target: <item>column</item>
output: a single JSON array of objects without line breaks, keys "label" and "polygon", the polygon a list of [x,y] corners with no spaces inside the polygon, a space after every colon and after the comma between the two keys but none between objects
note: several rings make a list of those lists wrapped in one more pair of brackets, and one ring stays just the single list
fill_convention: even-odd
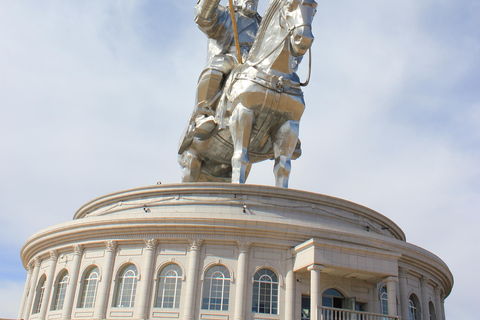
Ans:
[{"label": "column", "polygon": [[430,319],[429,314],[428,296],[428,292],[427,285],[428,279],[425,275],[420,279],[421,287],[421,295],[422,297],[421,302],[423,319]]},{"label": "column", "polygon": [[286,284],[285,301],[285,320],[296,320],[295,313],[295,303],[296,281],[295,274],[293,270],[293,259],[289,259],[287,263],[287,271],[285,279]]},{"label": "column", "polygon": [[56,250],[51,250],[50,253],[50,261],[51,259],[50,265],[47,271],[47,276],[45,285],[45,289],[42,303],[39,315],[39,320],[44,320],[50,304],[50,298],[54,281],[55,271],[58,258],[58,255]]},{"label": "column", "polygon": [[442,306],[441,299],[441,287],[437,285],[434,289],[435,295],[435,308],[436,320],[443,320]]},{"label": "column", "polygon": [[184,315],[183,318],[185,320],[193,320],[194,318],[195,307],[196,299],[196,286],[198,277],[198,273],[199,259],[201,247],[203,240],[193,239],[189,239],[190,249],[189,253],[189,257],[186,280],[185,301]]},{"label": "column", "polygon": [[137,293],[135,301],[134,318],[137,319],[145,319],[149,318],[149,305],[151,301],[150,289],[153,284],[152,279],[154,268],[153,261],[154,261],[157,244],[157,239],[145,239],[145,252],[142,258],[141,274],[141,278],[139,282],[138,287]]},{"label": "column", "polygon": [[73,248],[73,259],[72,266],[69,277],[69,282],[66,291],[65,297],[62,314],[62,319],[68,320],[71,319],[72,310],[73,308],[74,298],[78,280],[80,266],[82,258],[83,253],[83,249],[81,245],[74,245]]},{"label": "column", "polygon": [[322,269],[323,271],[323,266],[318,264],[313,264],[306,269],[310,272],[310,306],[311,320],[320,320],[321,315],[320,310],[322,303],[322,297],[320,289],[320,273]]},{"label": "column", "polygon": [[27,294],[31,285],[30,281],[31,281],[33,269],[32,265],[29,262],[27,265],[27,277],[25,283],[25,285],[21,301],[19,314],[18,315],[18,319],[23,319],[23,315],[25,308],[25,303],[27,296]]},{"label": "column", "polygon": [[400,311],[402,319],[409,319],[409,309],[407,291],[407,272],[405,268],[401,267],[399,269],[399,280],[400,298],[401,306]]},{"label": "column", "polygon": [[396,286],[397,278],[392,276],[387,278],[383,280],[386,282],[387,291],[388,309],[388,315],[393,317],[397,316],[397,302],[396,304],[397,297],[397,293]]},{"label": "column", "polygon": [[20,319],[24,319],[28,320],[30,318],[32,305],[35,294],[38,278],[39,271],[41,263],[41,261],[39,257],[35,257],[34,260],[34,266],[31,281],[28,298],[26,306],[23,311],[23,317],[20,317]]},{"label": "column", "polygon": [[96,297],[98,298],[95,304],[94,314],[93,319],[106,319],[106,315],[108,299],[109,297],[110,285],[112,281],[112,274],[115,257],[116,246],[116,242],[111,240],[105,242],[106,247],[105,256],[105,261]]},{"label": "column", "polygon": [[239,252],[237,264],[236,290],[235,303],[235,307],[234,320],[245,320],[246,302],[247,278],[248,268],[248,257],[251,244],[250,242],[237,242]]}]

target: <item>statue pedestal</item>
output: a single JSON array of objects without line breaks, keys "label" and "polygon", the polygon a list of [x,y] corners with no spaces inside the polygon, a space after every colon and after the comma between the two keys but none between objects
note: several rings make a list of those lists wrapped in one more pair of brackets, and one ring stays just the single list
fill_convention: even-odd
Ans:
[{"label": "statue pedestal", "polygon": [[[323,297],[330,300],[328,289],[335,289],[339,295],[331,298],[335,307],[347,308],[352,303],[372,313],[380,313],[379,291],[385,285],[391,293],[395,285],[407,284],[400,292],[416,291],[414,284],[423,278],[424,293],[430,301],[442,300],[428,296],[438,292],[450,293],[454,280],[446,265],[437,257],[425,250],[405,242],[405,236],[401,229],[388,218],[366,207],[334,197],[297,190],[256,185],[220,183],[183,183],[142,187],[113,193],[97,198],[85,204],[76,212],[72,221],[53,226],[34,234],[24,245],[21,254],[25,266],[38,262],[40,268],[52,268],[49,251],[57,251],[58,259],[54,267],[54,286],[51,297],[45,297],[41,303],[51,303],[57,291],[56,278],[67,270],[69,277],[80,281],[67,285],[76,287],[68,297],[73,308],[70,318],[78,320],[104,314],[107,319],[169,318],[174,319],[267,319],[298,319],[302,302],[312,298],[313,314],[325,312],[320,305]],[[101,279],[97,284],[102,296],[96,296],[95,306],[84,306],[86,278],[97,267]],[[41,274],[29,278],[25,288],[35,295]],[[137,296],[132,299],[132,291],[124,291],[122,284],[128,281],[137,286]],[[400,267],[405,269],[408,282],[397,282]],[[25,319],[35,319],[24,303],[21,311]],[[46,317],[53,318],[63,311],[48,309]],[[35,311],[39,300],[34,298],[30,308]],[[74,251],[79,245],[83,251],[81,257]],[[69,267],[76,256],[76,268]],[[392,300],[388,304],[391,308],[397,304]]]}]

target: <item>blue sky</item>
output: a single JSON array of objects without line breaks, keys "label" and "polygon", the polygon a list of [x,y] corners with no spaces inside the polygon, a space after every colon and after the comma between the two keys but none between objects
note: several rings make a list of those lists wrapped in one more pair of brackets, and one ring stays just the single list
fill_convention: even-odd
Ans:
[{"label": "blue sky", "polygon": [[[176,161],[176,146],[193,106],[196,82],[205,62],[206,40],[193,21],[193,1],[165,0],[83,1],[0,1],[0,317],[16,318],[26,275],[19,257],[20,247],[33,232],[70,219],[81,204],[106,193],[139,186],[180,181],[180,169]],[[313,68],[312,81],[305,91],[307,107],[300,128],[303,156],[292,164],[291,187],[331,195],[363,204],[388,216],[404,230],[408,241],[435,253],[449,265],[455,277],[455,288],[446,301],[447,319],[475,320],[479,281],[477,275],[480,262],[480,211],[480,0],[451,0],[355,1],[320,1],[314,23]],[[273,185],[272,162],[267,162],[253,167],[249,183]],[[307,74],[305,62],[299,69],[303,80]],[[260,13],[266,6],[266,0],[260,0]]]}]

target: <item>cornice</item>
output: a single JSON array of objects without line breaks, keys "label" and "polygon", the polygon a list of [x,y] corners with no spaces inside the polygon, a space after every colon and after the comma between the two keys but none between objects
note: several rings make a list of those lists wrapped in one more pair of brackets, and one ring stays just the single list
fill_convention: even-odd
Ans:
[{"label": "cornice", "polygon": [[[273,207],[278,203],[275,199],[288,200],[305,203],[305,207],[313,211],[317,210],[322,211],[322,206],[346,211],[377,223],[399,240],[405,241],[405,234],[394,222],[385,216],[371,209],[353,202],[330,196],[299,190],[267,186],[244,184],[218,183],[182,183],[176,184],[155,185],[135,188],[111,193],[92,200],[80,207],[74,215],[74,219],[85,218],[89,214],[102,208],[110,214],[117,211],[124,210],[123,203],[130,201],[151,201],[151,198],[158,198],[159,202],[154,206],[173,205],[169,203],[161,203],[160,201],[180,200],[182,197],[197,196],[196,204],[214,204],[221,205],[228,204],[236,200],[240,207],[249,196],[256,197],[264,197],[273,199],[269,203],[255,204]],[[232,195],[230,199],[220,199],[214,194],[223,195]],[[146,203],[138,203],[138,209],[142,209]],[[204,199],[212,196],[211,202]],[[294,208],[298,211],[302,208]],[[341,215],[336,218],[342,219]]]}]

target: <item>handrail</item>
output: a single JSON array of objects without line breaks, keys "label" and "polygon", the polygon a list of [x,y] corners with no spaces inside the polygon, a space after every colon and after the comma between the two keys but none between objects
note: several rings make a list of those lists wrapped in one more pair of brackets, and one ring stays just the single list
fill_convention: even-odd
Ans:
[{"label": "handrail", "polygon": [[319,307],[317,313],[319,316],[319,320],[395,320],[402,318],[398,316],[392,316],[381,314],[351,310],[326,307]]}]

